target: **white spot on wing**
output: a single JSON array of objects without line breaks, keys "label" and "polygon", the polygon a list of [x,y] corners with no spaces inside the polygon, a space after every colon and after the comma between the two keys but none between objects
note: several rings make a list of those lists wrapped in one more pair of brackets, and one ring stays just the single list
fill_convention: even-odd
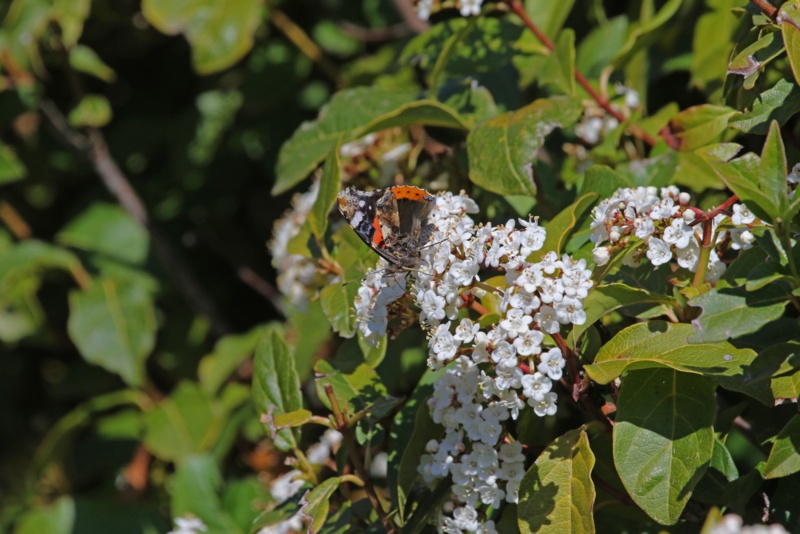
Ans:
[{"label": "white spot on wing", "polygon": [[352,219],[351,218],[350,223],[353,228],[357,228],[360,224],[362,221],[363,217],[363,213],[359,211],[357,211],[354,215]]}]

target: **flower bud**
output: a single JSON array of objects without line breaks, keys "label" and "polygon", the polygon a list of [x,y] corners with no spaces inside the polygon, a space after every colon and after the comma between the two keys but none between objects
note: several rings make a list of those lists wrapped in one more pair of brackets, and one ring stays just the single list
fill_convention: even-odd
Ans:
[{"label": "flower bud", "polygon": [[741,233],[739,237],[742,243],[746,245],[748,245],[752,244],[755,240],[755,236],[748,230],[746,230]]},{"label": "flower bud", "polygon": [[685,210],[682,215],[682,217],[687,224],[690,223],[695,220],[696,216],[695,212],[692,210]]},{"label": "flower bud", "polygon": [[596,265],[601,266],[607,264],[610,259],[610,253],[608,247],[599,247],[592,250],[593,257]]},{"label": "flower bud", "polygon": [[678,200],[680,205],[684,206],[688,205],[691,200],[691,196],[689,193],[685,192],[681,192],[678,196]]}]

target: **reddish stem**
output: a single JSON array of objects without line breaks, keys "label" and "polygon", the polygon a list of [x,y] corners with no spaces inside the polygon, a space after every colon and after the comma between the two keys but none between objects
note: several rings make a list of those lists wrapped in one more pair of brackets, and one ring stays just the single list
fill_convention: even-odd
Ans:
[{"label": "reddish stem", "polygon": [[[619,123],[623,123],[626,119],[622,113],[613,107],[608,99],[602,96],[593,88],[589,82],[581,72],[575,69],[574,74],[575,79],[598,105],[610,115],[616,119]],[[511,9],[523,22],[526,26],[536,37],[550,52],[554,51],[555,47],[554,43],[543,33],[528,15],[521,1],[519,0],[511,0],[510,5]],[[637,125],[628,125],[632,134],[640,139],[650,146],[654,146],[658,141]],[[670,139],[666,139],[668,143]]]},{"label": "reddish stem", "polygon": [[751,0],[751,3],[757,7],[767,16],[774,21],[777,17],[778,9],[765,0]]}]

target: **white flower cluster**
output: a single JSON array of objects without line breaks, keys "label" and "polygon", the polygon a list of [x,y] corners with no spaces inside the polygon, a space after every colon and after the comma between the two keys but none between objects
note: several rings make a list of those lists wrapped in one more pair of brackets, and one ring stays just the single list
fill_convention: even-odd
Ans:
[{"label": "white flower cluster", "polygon": [[[591,240],[596,244],[592,254],[597,265],[605,265],[614,254],[626,248],[632,238],[637,238],[646,244],[646,248],[638,247],[628,252],[623,261],[629,266],[638,266],[644,255],[655,267],[664,264],[675,258],[679,266],[692,271],[697,271],[703,229],[701,224],[691,225],[696,216],[694,211],[687,209],[690,199],[688,193],[680,192],[676,186],[666,188],[644,187],[618,189],[613,196],[602,201],[593,211]],[[744,204],[734,204],[732,216],[719,214],[712,220],[712,229],[716,234],[715,246],[729,245],[734,250],[751,248],[755,238],[747,227],[755,222],[755,217]],[[716,250],[711,251],[705,281],[716,282],[726,269]],[[733,228],[717,232],[718,226],[728,219]]]},{"label": "white flower cluster", "polygon": [[735,514],[727,514],[710,530],[710,534],[788,534],[788,531],[781,525],[777,523],[769,525],[743,525],[743,518]]},{"label": "white flower cluster", "polygon": [[[517,418],[527,404],[539,416],[554,415],[557,408],[553,382],[560,380],[566,363],[559,348],[543,349],[547,334],[556,335],[564,324],[583,324],[586,318],[582,303],[592,285],[586,263],[550,252],[537,264],[526,259],[544,245],[546,234],[536,221],[512,220],[501,226],[476,226],[468,214],[478,210],[473,201],[463,196],[449,193],[439,195],[430,218],[436,229],[428,245],[423,247],[412,293],[420,309],[420,322],[430,330],[428,364],[433,370],[450,365],[436,382],[429,404],[434,421],[445,426],[445,439],[429,443],[419,469],[426,483],[452,475],[454,497],[459,507],[443,515],[439,527],[448,532],[493,532],[490,522],[480,522],[480,508],[518,500],[518,488],[525,471],[521,444],[505,441],[504,421]],[[370,279],[361,286],[356,304],[360,329],[374,340],[386,333],[386,305],[404,293],[404,275]],[[489,291],[494,291],[499,320],[484,329],[467,314],[472,305]],[[504,289],[495,289],[479,280],[481,269],[504,273]]]},{"label": "white flower cluster", "polygon": [[298,234],[314,204],[318,195],[319,183],[316,179],[308,192],[295,196],[292,200],[292,208],[274,224],[272,240],[268,243],[273,265],[277,272],[277,285],[280,292],[289,299],[292,304],[298,307],[304,307],[308,301],[307,288],[311,285],[316,274],[316,268],[313,261],[305,256],[288,253],[289,242]]},{"label": "white flower cluster", "polygon": [[[483,5],[483,0],[458,0],[458,5],[460,13],[462,16],[466,17],[480,14],[482,3]],[[434,3],[434,0],[419,0],[416,7],[418,16],[420,20],[428,20],[432,11]]]},{"label": "white flower cluster", "polygon": [[178,517],[174,519],[176,528],[166,534],[199,534],[203,532],[207,532],[208,529],[202,520],[196,517]]},{"label": "white flower cluster", "polygon": [[[336,430],[330,428],[322,436],[319,441],[311,446],[306,453],[306,458],[310,464],[323,465],[329,461],[340,444],[343,438],[342,434]],[[297,469],[293,469],[273,480],[270,487],[270,492],[274,502],[281,503],[295,496],[305,483],[302,472]],[[303,531],[303,513],[302,509],[298,513],[286,520],[276,524],[265,526],[257,534],[285,534]]]}]

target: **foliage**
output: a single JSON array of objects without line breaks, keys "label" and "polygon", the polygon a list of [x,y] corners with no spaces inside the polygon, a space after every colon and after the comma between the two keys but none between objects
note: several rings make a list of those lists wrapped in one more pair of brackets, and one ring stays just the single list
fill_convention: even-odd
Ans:
[{"label": "foliage", "polygon": [[[712,1],[416,0],[313,3],[193,0],[14,0],[0,5],[0,309],[0,496],[0,532],[210,532],[713,532],[766,522],[791,533],[799,531],[800,394],[800,163],[800,1]],[[410,254],[410,271],[387,267],[334,209],[342,189],[378,190],[395,184],[415,185],[431,192],[433,238]]]}]

